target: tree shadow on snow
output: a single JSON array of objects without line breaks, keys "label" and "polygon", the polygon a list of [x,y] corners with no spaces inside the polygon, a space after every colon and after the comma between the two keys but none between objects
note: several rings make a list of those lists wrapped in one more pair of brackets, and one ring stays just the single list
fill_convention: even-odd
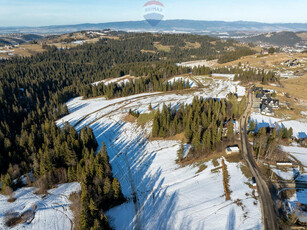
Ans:
[{"label": "tree shadow on snow", "polygon": [[[147,151],[146,147],[148,143],[147,138],[141,133],[138,135],[133,135],[130,133],[125,133],[125,123],[120,121],[116,123],[109,120],[97,122],[91,125],[99,145],[99,150],[105,141],[107,148],[110,162],[113,174],[121,183],[123,193],[128,200],[133,200],[136,217],[126,224],[128,230],[133,227],[143,229],[170,229],[174,224],[175,219],[173,214],[178,199],[176,191],[170,195],[167,192],[167,185],[163,185],[162,170],[160,167],[154,168],[150,168],[157,154],[155,151]],[[126,131],[131,133],[131,130]]]},{"label": "tree shadow on snow", "polygon": [[227,225],[225,229],[228,230],[235,230],[236,220],[236,214],[234,208],[232,207],[229,211],[229,213],[227,221]]}]

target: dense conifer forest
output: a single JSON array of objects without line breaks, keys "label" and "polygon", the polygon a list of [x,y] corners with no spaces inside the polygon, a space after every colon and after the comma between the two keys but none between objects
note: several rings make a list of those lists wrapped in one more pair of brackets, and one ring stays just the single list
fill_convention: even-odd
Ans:
[{"label": "dense conifer forest", "polygon": [[225,123],[229,122],[226,134],[226,139],[232,140],[234,136],[233,121],[241,116],[246,106],[246,99],[244,96],[239,103],[233,94],[229,94],[227,99],[206,99],[195,97],[191,105],[181,105],[178,110],[172,108],[164,104],[162,111],[158,110],[155,115],[153,123],[152,134],[153,137],[164,137],[164,138],[184,132],[187,142],[193,144],[193,154],[196,156],[206,155],[216,150],[217,146],[223,139],[223,130]]},{"label": "dense conifer forest", "polygon": [[272,71],[267,71],[254,68],[249,68],[243,69],[239,67],[233,67],[229,68],[223,67],[219,67],[221,68],[216,68],[211,70],[212,73],[220,73],[231,74],[235,74],[234,80],[239,80],[244,83],[254,81],[259,81],[263,84],[266,84],[270,82],[277,82],[279,79],[277,75]]}]

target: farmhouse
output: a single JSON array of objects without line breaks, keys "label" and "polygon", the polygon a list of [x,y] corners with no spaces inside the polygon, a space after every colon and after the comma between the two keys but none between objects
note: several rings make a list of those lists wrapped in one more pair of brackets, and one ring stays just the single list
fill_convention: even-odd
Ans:
[{"label": "farmhouse", "polygon": [[226,149],[226,154],[239,153],[240,151],[239,147],[237,146],[228,146]]},{"label": "farmhouse", "polygon": [[256,102],[258,101],[261,114],[272,115],[274,114],[273,109],[275,109],[279,108],[279,100],[277,99],[272,98],[272,93],[274,93],[274,91],[272,90],[263,89],[262,87],[255,87],[254,89],[253,87],[254,94],[256,91]]},{"label": "farmhouse", "polygon": [[266,99],[262,99],[261,104],[264,105],[268,105],[274,108],[279,108],[279,100],[277,99],[268,98]]},{"label": "farmhouse", "polygon": [[263,104],[260,105],[261,109],[261,112],[262,114],[271,115],[273,114],[273,107],[269,105]]}]

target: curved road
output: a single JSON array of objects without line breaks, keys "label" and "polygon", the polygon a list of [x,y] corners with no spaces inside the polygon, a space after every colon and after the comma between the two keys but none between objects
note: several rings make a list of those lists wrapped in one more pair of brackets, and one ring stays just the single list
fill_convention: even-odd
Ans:
[{"label": "curved road", "polygon": [[266,182],[261,176],[258,169],[248,145],[247,128],[248,121],[248,117],[252,107],[252,95],[249,91],[248,98],[248,104],[246,109],[240,122],[240,126],[244,129],[241,133],[242,150],[243,156],[252,174],[255,178],[257,185],[257,189],[260,196],[261,203],[262,207],[262,219],[265,230],[278,230],[277,220],[277,216],[275,210],[274,202],[271,196],[270,191]]}]

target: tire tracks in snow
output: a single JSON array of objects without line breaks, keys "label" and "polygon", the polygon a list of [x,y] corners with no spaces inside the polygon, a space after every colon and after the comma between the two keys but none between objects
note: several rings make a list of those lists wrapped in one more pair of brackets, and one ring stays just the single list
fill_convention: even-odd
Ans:
[{"label": "tire tracks in snow", "polygon": [[[114,159],[120,156],[123,156],[123,159],[125,163],[128,172],[128,181],[126,177],[125,178],[125,179],[130,185],[132,191],[131,192],[135,213],[135,224],[134,229],[136,230],[140,230],[142,229],[141,225],[140,216],[140,205],[136,190],[130,165],[128,160],[126,151],[119,151],[118,147],[116,145],[113,140],[106,136],[109,142],[112,146],[118,153],[114,155]],[[118,170],[120,171],[123,176],[127,173],[124,173],[121,167],[118,162],[114,161],[113,161],[117,166]],[[109,119],[113,121],[115,124],[115,126],[120,122],[113,119],[114,118],[109,117]],[[123,133],[128,137],[125,139],[129,139],[129,137],[125,130],[126,129],[123,129]],[[131,140],[127,143],[126,148],[131,144],[132,140]],[[99,119],[91,123],[92,124],[96,122],[100,119],[99,117]],[[107,117],[107,114],[103,115]]]},{"label": "tire tracks in snow", "polygon": [[[156,93],[158,94],[148,95],[144,95],[133,98],[128,99],[121,101],[110,104],[101,108],[86,115],[72,126],[76,127],[80,124],[90,116],[105,109],[113,106],[119,104],[125,103],[126,102],[130,102],[122,106],[114,110],[113,110],[107,114],[105,114],[102,116],[98,118],[97,118],[89,124],[88,125],[92,124],[93,123],[107,115],[112,113],[121,108],[132,103],[140,100],[147,97],[154,96],[162,94],[163,93]],[[136,99],[138,100],[135,100]]]}]

